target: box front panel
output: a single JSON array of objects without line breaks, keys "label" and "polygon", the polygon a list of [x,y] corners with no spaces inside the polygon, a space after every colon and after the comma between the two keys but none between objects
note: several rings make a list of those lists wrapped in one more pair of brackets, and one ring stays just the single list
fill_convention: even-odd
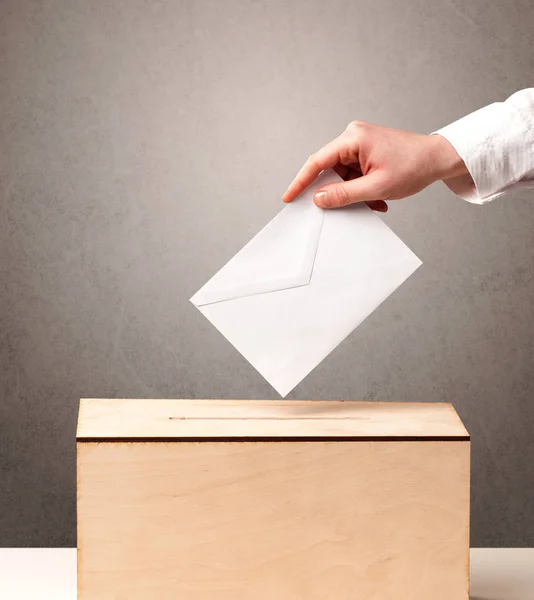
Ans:
[{"label": "box front panel", "polygon": [[469,493],[469,442],[366,442],[171,443],[80,443],[78,447],[79,600],[216,600],[377,600],[468,600]]}]

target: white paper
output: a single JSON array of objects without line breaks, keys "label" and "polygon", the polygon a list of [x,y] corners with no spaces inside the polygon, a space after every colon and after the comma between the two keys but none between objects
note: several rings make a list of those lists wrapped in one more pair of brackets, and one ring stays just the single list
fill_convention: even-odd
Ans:
[{"label": "white paper", "polygon": [[192,297],[191,301],[203,314],[282,396],[286,395],[423,263],[364,203],[334,210],[322,210],[313,203],[314,192],[323,185],[340,180],[335,171],[329,170],[322,173],[313,186],[285,208]]}]

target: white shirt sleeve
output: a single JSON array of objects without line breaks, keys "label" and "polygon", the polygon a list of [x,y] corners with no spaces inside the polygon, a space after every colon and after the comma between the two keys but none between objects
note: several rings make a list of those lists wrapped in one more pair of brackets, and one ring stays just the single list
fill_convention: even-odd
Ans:
[{"label": "white shirt sleeve", "polygon": [[478,110],[435,132],[444,137],[451,143],[465,163],[470,174],[445,181],[449,188],[464,200],[479,204],[486,203],[514,189],[525,187],[534,187],[534,88],[530,88],[515,93],[504,102],[495,103]]}]

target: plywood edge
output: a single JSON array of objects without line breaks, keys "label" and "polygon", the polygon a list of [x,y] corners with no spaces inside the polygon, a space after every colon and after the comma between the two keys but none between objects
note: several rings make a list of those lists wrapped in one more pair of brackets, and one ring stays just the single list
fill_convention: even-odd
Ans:
[{"label": "plywood edge", "polygon": [[82,398],[79,403],[77,423],[76,432],[76,437],[77,441],[83,434],[84,424],[85,421],[84,416],[85,408],[91,401],[91,399],[86,399]]},{"label": "plywood edge", "polygon": [[339,436],[335,437],[331,436],[261,436],[239,437],[233,436],[221,437],[211,436],[201,437],[197,436],[193,437],[178,436],[174,437],[146,437],[142,436],[134,437],[86,437],[82,436],[77,437],[78,444],[123,443],[196,443],[207,442],[242,443],[297,442],[301,443],[324,442],[374,442],[378,443],[407,442],[470,442],[470,437],[454,436],[441,437],[435,436],[418,437],[414,436]]},{"label": "plywood edge", "polygon": [[452,417],[456,422],[459,434],[462,432],[461,434],[465,436],[466,438],[470,439],[470,434],[458,413],[452,403],[443,403],[443,405],[449,409],[452,413]]}]

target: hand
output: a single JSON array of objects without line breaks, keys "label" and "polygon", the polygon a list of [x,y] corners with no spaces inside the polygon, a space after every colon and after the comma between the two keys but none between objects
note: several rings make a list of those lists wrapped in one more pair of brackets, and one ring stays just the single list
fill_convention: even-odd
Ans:
[{"label": "hand", "polygon": [[425,135],[387,128],[354,120],[340,136],[309,157],[283,196],[283,202],[291,202],[316,179],[322,170],[333,168],[345,182],[330,184],[319,189],[314,196],[314,202],[321,208],[336,208],[363,201],[376,211],[386,212],[388,207],[385,201],[403,198],[417,193],[434,182],[468,174],[466,166],[452,145],[443,137],[437,134]]}]

